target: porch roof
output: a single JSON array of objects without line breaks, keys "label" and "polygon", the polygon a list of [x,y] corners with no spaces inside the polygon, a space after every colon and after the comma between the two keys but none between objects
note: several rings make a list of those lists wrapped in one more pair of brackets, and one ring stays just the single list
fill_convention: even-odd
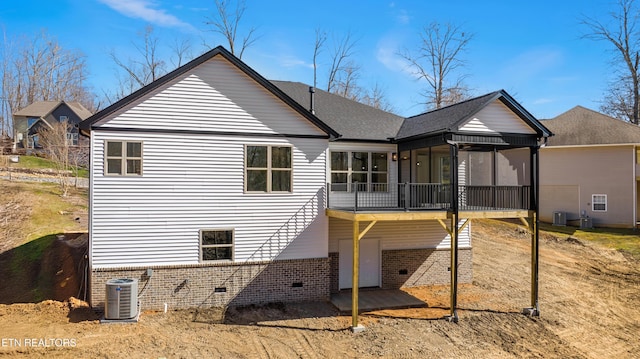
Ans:
[{"label": "porch roof", "polygon": [[[551,136],[551,132],[523,107],[516,101],[504,90],[499,90],[455,104],[438,109],[405,119],[402,126],[394,139],[399,142],[408,141],[420,138],[430,137],[442,134],[454,134],[459,133],[459,127],[488,105],[497,100],[504,104],[517,116],[525,122],[535,133],[534,137],[538,138]],[[483,134],[475,135],[479,137],[496,137]]]}]

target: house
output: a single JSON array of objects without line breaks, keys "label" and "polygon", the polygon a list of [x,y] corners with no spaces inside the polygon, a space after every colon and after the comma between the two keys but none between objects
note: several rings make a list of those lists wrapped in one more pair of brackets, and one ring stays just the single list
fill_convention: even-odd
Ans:
[{"label": "house", "polygon": [[583,225],[634,228],[640,219],[639,208],[639,170],[640,127],[616,119],[580,106],[576,106],[552,119],[543,121],[543,124],[555,134],[540,152],[541,180],[540,220],[551,223],[566,220],[569,224],[580,225],[579,220],[583,218]]},{"label": "house", "polygon": [[38,130],[44,127],[50,127],[57,122],[67,121],[69,125],[69,131],[66,137],[70,146],[78,146],[80,140],[78,127],[80,122],[91,116],[91,112],[86,109],[83,105],[77,102],[53,101],[39,101],[31,104],[13,114],[14,126],[14,151],[21,149],[36,149],[41,147],[39,143]]},{"label": "house", "polygon": [[[491,217],[530,220],[533,250],[537,252],[536,207],[537,152],[540,141],[551,133],[504,91],[497,91],[456,105],[405,119],[296,82],[269,81],[219,46],[85,120],[80,126],[91,142],[90,217],[90,260],[91,305],[104,307],[106,280],[125,277],[138,279],[144,288],[140,298],[144,309],[239,305],[281,301],[328,300],[331,293],[344,289],[352,290],[354,328],[357,324],[358,287],[394,288],[437,283],[452,283],[452,315],[455,319],[457,281],[472,281],[472,248],[469,219]],[[530,165],[516,168],[507,166],[512,156],[522,156],[524,148]],[[532,301],[533,313],[537,313],[537,276]],[[505,181],[496,181],[495,173],[503,173]],[[531,263],[533,272],[537,275],[537,260]]]}]

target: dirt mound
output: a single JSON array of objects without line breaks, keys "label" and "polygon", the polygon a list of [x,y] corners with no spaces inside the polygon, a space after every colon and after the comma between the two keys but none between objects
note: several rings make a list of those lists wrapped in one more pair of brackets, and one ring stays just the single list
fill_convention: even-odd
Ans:
[{"label": "dirt mound", "polygon": [[68,233],[64,235],[50,235],[34,240],[23,245],[4,252],[0,254],[0,277],[5,278],[0,287],[0,303],[6,304],[36,302],[51,300],[63,301],[70,297],[85,296],[86,272],[87,235],[83,233]]},{"label": "dirt mound", "polygon": [[363,313],[360,321],[367,327],[363,333],[354,334],[350,331],[351,317],[339,315],[329,303],[293,303],[230,308],[225,312],[218,308],[164,312],[143,312],[137,324],[100,324],[97,315],[82,301],[70,298],[63,302],[54,301],[26,304],[0,305],[0,332],[3,338],[12,339],[0,346],[0,355],[56,358],[79,357],[199,357],[226,358],[533,358],[638,358],[640,346],[637,336],[640,331],[640,262],[583,240],[580,246],[564,237],[542,236],[540,256],[540,290],[541,316],[533,318],[520,314],[520,309],[530,304],[530,246],[528,233],[519,233],[515,225],[492,221],[473,222],[473,252],[474,279],[472,284],[461,285],[459,293],[459,323],[451,323],[441,318],[449,312],[449,286],[411,288],[407,292],[429,303],[429,307]]}]

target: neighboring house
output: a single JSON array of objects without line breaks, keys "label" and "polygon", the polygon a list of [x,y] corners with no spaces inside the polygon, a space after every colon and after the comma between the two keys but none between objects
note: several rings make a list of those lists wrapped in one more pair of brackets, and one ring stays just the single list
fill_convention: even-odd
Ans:
[{"label": "neighboring house", "polygon": [[[178,308],[248,304],[282,301],[328,300],[331,292],[352,288],[357,311],[357,287],[398,288],[402,286],[452,283],[452,313],[455,317],[457,281],[472,282],[472,248],[469,218],[529,218],[535,227],[536,201],[536,161],[538,145],[550,132],[504,91],[497,91],[459,104],[406,119],[341,97],[294,82],[269,81],[219,46],[96,114],[80,124],[91,140],[90,221],[90,259],[91,303],[95,308],[104,306],[106,280],[123,277],[138,278],[146,288],[141,298],[144,309]],[[530,160],[528,166],[509,167],[511,157],[522,157],[522,147]],[[537,314],[537,294],[532,296],[532,306]],[[537,250],[536,230],[531,240]]]},{"label": "neighboring house", "polygon": [[550,120],[546,120],[542,123],[553,132],[554,136],[549,139],[547,146],[542,149],[540,158],[541,174],[541,186],[540,219],[550,223],[554,223],[554,213],[561,218],[565,218],[569,224],[578,226],[581,217],[590,218],[593,226],[619,227],[634,228],[640,219],[638,211],[640,201],[638,195],[640,186],[638,181],[640,174],[638,169],[640,140],[640,127],[613,118],[580,106],[576,107]]},{"label": "neighboring house", "polygon": [[13,114],[14,126],[14,150],[23,149],[36,149],[41,148],[39,141],[39,129],[50,127],[57,122],[67,121],[69,128],[67,139],[70,146],[78,146],[82,140],[79,135],[79,131],[78,127],[79,123],[92,115],[84,106],[77,102],[53,101],[40,101],[31,104]]}]

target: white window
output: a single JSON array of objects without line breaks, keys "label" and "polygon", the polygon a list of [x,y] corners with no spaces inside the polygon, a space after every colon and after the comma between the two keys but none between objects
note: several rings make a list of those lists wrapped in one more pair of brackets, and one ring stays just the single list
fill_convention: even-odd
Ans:
[{"label": "white window", "polygon": [[200,258],[201,262],[227,260],[233,260],[234,230],[232,229],[204,229],[200,231]]},{"label": "white window", "polygon": [[359,152],[331,151],[331,191],[345,191],[352,190],[351,185],[358,182],[358,191],[385,192],[388,190],[388,162],[389,158],[388,153],[382,152]]},{"label": "white window", "polygon": [[106,141],[105,146],[105,175],[142,175],[142,142],[134,141]]},{"label": "white window", "polygon": [[292,148],[287,146],[246,145],[245,150],[245,192],[292,192]]},{"label": "white window", "polygon": [[59,121],[61,122],[66,121],[68,120],[68,116],[67,116],[61,115],[63,116],[59,116]]},{"label": "white window", "polygon": [[78,133],[69,133],[69,132],[66,134],[67,138],[67,145],[72,146],[77,146],[78,144]]},{"label": "white window", "polygon": [[595,212],[606,212],[607,210],[607,195],[605,194],[593,194],[592,197],[592,210]]}]

